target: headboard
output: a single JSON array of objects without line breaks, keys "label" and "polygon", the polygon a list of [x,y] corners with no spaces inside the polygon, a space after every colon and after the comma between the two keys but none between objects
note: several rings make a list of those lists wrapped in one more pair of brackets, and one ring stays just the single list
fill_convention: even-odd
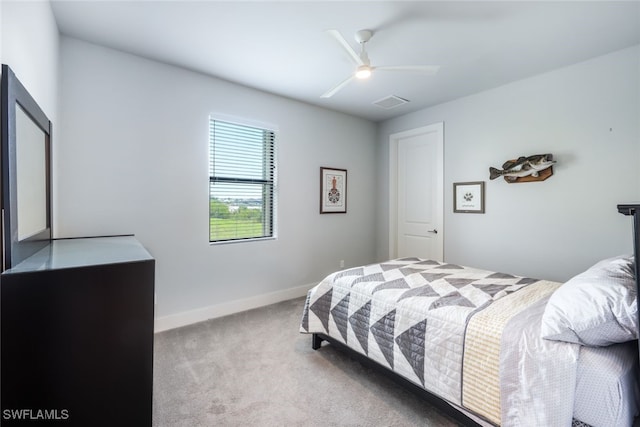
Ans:
[{"label": "headboard", "polygon": [[[619,213],[630,216],[633,216],[633,237],[635,269],[635,274],[638,307],[640,308],[640,288],[639,284],[640,272],[640,230],[640,203],[637,204],[621,204],[617,206]],[[640,323],[640,309],[638,310],[639,321]],[[640,357],[640,349],[639,351],[639,359]]]}]

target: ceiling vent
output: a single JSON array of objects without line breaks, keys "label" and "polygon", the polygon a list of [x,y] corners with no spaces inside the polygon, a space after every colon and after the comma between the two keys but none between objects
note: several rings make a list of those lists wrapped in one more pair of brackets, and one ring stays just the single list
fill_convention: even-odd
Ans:
[{"label": "ceiling vent", "polygon": [[409,100],[393,95],[374,101],[373,104],[381,108],[385,109],[389,109],[394,108],[400,105],[410,102]]}]

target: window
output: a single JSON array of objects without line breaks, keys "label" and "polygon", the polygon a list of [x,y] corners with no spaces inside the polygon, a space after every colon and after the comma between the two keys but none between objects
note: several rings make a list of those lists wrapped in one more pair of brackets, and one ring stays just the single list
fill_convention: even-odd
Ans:
[{"label": "window", "polygon": [[275,187],[275,131],[217,120],[211,118],[209,136],[209,168],[210,242],[235,241],[260,238],[274,237]]}]

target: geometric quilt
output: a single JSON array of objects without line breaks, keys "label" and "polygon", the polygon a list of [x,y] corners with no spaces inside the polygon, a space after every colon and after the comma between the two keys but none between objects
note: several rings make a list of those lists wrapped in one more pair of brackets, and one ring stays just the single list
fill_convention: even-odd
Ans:
[{"label": "geometric quilt", "polygon": [[461,378],[465,328],[470,318],[497,300],[534,283],[538,280],[417,258],[402,258],[381,263],[339,271],[328,276],[308,293],[303,313],[300,331],[304,333],[322,333],[330,336],[436,394],[456,404],[461,402]]}]

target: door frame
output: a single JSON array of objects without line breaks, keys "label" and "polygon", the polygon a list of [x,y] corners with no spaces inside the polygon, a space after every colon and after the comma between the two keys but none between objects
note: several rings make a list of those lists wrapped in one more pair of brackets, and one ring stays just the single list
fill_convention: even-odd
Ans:
[{"label": "door frame", "polygon": [[444,122],[439,122],[433,124],[392,134],[389,137],[389,221],[388,225],[389,239],[388,258],[392,259],[397,257],[397,220],[398,201],[397,188],[398,176],[397,172],[398,152],[398,145],[400,140],[409,137],[436,132],[439,136],[438,141],[437,154],[439,158],[437,162],[436,180],[440,195],[438,200],[439,208],[437,208],[437,223],[441,225],[439,231],[441,238],[440,242],[442,255],[444,261]]}]

